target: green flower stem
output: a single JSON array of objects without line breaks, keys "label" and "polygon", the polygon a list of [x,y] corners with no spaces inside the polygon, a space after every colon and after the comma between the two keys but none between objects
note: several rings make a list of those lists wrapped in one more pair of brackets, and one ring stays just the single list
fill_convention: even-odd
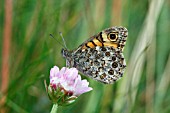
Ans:
[{"label": "green flower stem", "polygon": [[57,113],[58,106],[57,102],[55,105],[54,103],[50,113]]}]

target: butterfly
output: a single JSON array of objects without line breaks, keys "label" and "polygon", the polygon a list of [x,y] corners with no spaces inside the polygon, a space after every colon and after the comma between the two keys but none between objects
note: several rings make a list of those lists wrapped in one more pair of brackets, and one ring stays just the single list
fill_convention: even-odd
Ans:
[{"label": "butterfly", "polygon": [[93,36],[83,43],[77,48],[73,50],[69,50],[65,48],[63,48],[61,52],[63,57],[66,59],[66,65],[69,67],[74,67],[78,69],[81,73],[89,77],[102,83],[108,84],[112,84],[123,76],[126,65],[125,59],[123,54],[123,50],[127,39],[128,34],[128,30],[124,27],[120,26],[118,27],[114,27],[108,28],[104,30]]}]

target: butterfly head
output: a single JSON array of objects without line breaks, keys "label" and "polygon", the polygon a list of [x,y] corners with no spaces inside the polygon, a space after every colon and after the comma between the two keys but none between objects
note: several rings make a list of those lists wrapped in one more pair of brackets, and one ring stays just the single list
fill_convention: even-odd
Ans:
[{"label": "butterfly head", "polygon": [[70,52],[66,49],[62,48],[61,53],[64,58],[66,58],[70,57]]}]

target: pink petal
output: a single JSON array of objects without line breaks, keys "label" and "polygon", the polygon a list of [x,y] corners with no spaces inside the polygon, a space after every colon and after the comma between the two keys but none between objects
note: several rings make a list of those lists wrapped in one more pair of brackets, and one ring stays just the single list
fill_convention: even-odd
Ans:
[{"label": "pink petal", "polygon": [[50,78],[51,78],[55,76],[57,76],[55,75],[59,72],[59,68],[57,66],[53,66],[55,67],[51,68],[50,73]]},{"label": "pink petal", "polygon": [[63,77],[65,72],[67,71],[67,68],[65,67],[63,67],[60,71],[58,75],[59,77]]},{"label": "pink petal", "polygon": [[71,81],[75,81],[76,77],[77,79],[78,74],[78,70],[75,68],[71,68],[65,73],[67,77],[65,78]]},{"label": "pink petal", "polygon": [[81,77],[77,78],[79,79],[76,79],[75,86],[75,90],[74,95],[77,96],[78,96],[84,93],[92,90],[91,86],[90,88],[89,86],[88,88],[89,82],[86,81],[88,80],[81,80]]}]

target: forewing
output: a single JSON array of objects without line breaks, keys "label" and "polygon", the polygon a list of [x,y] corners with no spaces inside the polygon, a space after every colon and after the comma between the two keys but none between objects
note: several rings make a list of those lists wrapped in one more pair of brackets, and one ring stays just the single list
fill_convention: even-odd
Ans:
[{"label": "forewing", "polygon": [[97,46],[98,46],[102,47],[100,46],[110,47],[117,48],[122,51],[123,51],[125,44],[127,39],[128,33],[127,29],[124,27],[118,26],[120,27],[112,27],[104,30],[93,36],[86,41],[77,48],[85,49],[89,48],[93,48]]}]

